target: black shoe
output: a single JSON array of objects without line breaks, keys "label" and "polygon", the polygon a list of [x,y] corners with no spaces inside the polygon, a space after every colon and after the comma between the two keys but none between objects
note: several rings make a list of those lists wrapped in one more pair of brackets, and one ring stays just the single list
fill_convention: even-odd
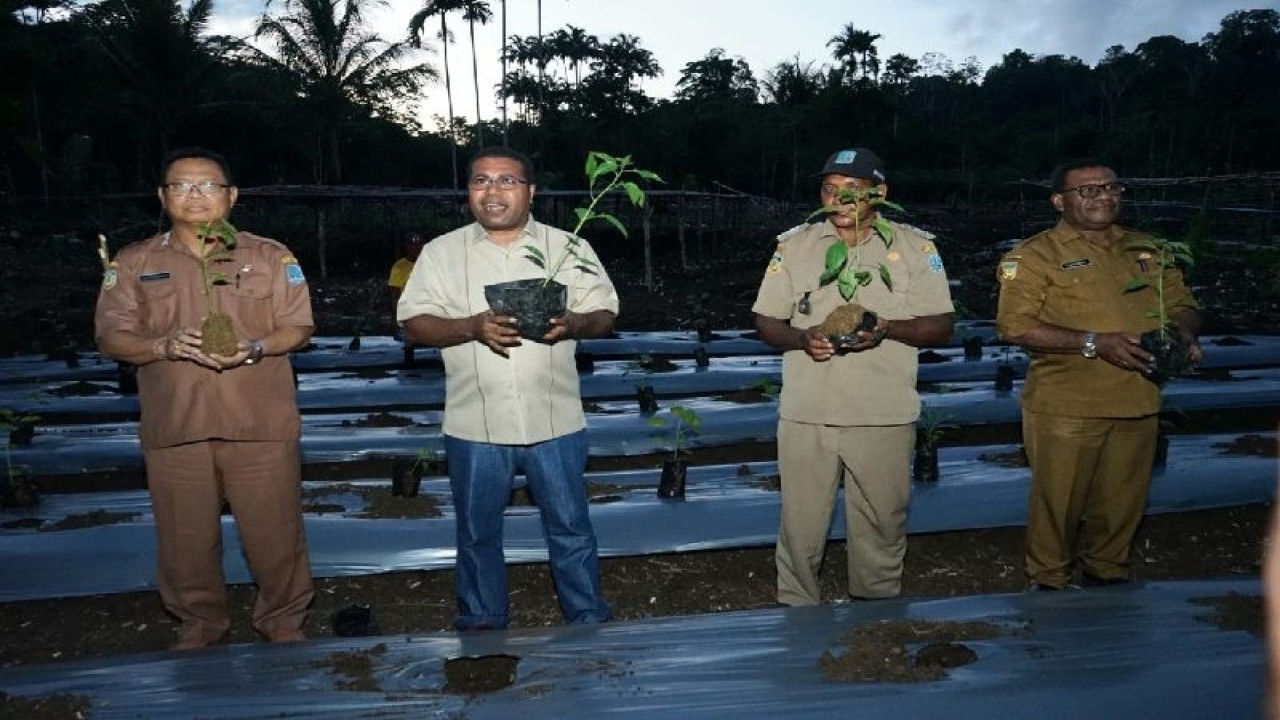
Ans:
[{"label": "black shoe", "polygon": [[1081,577],[1081,585],[1084,587],[1105,587],[1126,584],[1131,582],[1131,578],[1123,576],[1106,578],[1099,577],[1085,571]]},{"label": "black shoe", "polygon": [[1032,583],[1026,592],[1038,593],[1036,592],[1058,592],[1063,590],[1064,588],[1059,587],[1042,583]]}]

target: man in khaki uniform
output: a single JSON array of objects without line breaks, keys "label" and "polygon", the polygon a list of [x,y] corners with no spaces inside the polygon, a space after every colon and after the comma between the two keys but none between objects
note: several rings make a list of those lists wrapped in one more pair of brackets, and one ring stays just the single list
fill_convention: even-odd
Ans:
[{"label": "man in khaki uniform", "polygon": [[[1032,471],[1025,563],[1034,590],[1060,590],[1071,584],[1078,559],[1084,585],[1112,584],[1130,579],[1130,547],[1147,499],[1156,442],[1160,388],[1147,377],[1153,357],[1139,346],[1139,335],[1160,325],[1149,313],[1158,306],[1154,287],[1163,272],[1166,308],[1196,362],[1200,360],[1198,307],[1175,267],[1162,268],[1149,251],[1129,246],[1150,237],[1116,225],[1124,186],[1109,167],[1094,159],[1061,164],[1052,174],[1050,201],[1061,216],[1056,227],[1027,239],[1001,259],[998,273],[1000,292],[997,322],[1001,338],[1026,348],[1032,358],[1021,400],[1024,443]],[[1148,283],[1144,289],[1126,292],[1135,280]]]},{"label": "man in khaki uniform", "polygon": [[[881,598],[899,595],[906,544],[906,512],[910,494],[910,462],[920,404],[916,390],[917,348],[945,343],[952,337],[953,311],[946,274],[931,235],[902,224],[890,223],[886,238],[873,225],[879,213],[870,198],[836,206],[846,189],[888,195],[883,162],[870,150],[859,148],[833,153],[819,175],[821,204],[836,207],[823,221],[784,232],[766,272],[753,309],[761,338],[784,353],[778,448],[782,490],[782,510],[776,554],[779,603],[808,606],[821,601],[816,575],[824,553],[836,492],[844,480],[849,591],[854,598]],[[828,249],[836,242],[848,244],[850,261],[871,273],[872,281],[859,289],[853,300],[879,316],[874,329],[857,332],[857,340],[837,348],[817,327],[835,307],[846,304],[835,283],[820,285]],[[880,277],[880,267],[892,278],[888,285]]]},{"label": "man in khaki uniform", "polygon": [[280,243],[239,231],[229,261],[216,264],[228,281],[213,287],[222,311],[230,316],[239,340],[232,356],[204,352],[200,328],[208,309],[198,255],[223,248],[220,240],[205,245],[198,235],[203,224],[227,217],[238,196],[225,159],[210,151],[192,148],[174,151],[163,163],[159,199],[173,225],[170,231],[123,248],[107,269],[96,306],[96,339],[104,355],[139,366],[140,434],[157,531],[159,588],[165,607],[182,622],[175,649],[197,649],[221,640],[231,626],[222,565],[221,507],[225,497],[235,518],[243,550],[258,587],[252,618],[253,627],[271,642],[299,641],[313,590],[301,516],[300,487],[300,420],[287,353],[307,343],[314,326],[307,285],[295,257]]}]

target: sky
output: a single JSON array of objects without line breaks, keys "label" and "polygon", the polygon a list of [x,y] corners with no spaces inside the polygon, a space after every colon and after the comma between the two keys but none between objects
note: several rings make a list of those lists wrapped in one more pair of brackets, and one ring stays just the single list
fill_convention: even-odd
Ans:
[{"label": "sky", "polygon": [[[664,74],[642,86],[651,97],[670,97],[686,63],[703,58],[713,48],[723,48],[727,56],[745,59],[759,81],[775,64],[795,58],[818,65],[834,62],[826,43],[847,24],[882,36],[875,46],[882,61],[897,52],[919,59],[926,53],[941,53],[957,65],[973,56],[984,72],[1014,48],[1035,56],[1057,54],[1077,57],[1092,66],[1111,45],[1122,45],[1129,50],[1153,36],[1172,35],[1192,43],[1217,30],[1222,18],[1233,11],[1264,8],[1280,9],[1280,2],[1243,3],[1239,0],[890,0],[883,2],[841,0],[542,0],[542,28],[545,35],[570,23],[605,41],[619,32],[639,36],[641,46],[653,52]],[[494,90],[501,78],[500,0],[489,0],[495,16],[489,25],[476,27],[483,116],[496,117]],[[450,52],[455,113],[475,119],[475,96],[471,74],[471,49],[466,23],[456,13],[448,19],[455,41]],[[223,0],[216,2],[211,32],[249,36],[263,7],[261,0]],[[410,17],[423,6],[425,0],[391,0],[385,8],[369,15],[374,28],[387,40],[402,39]],[[536,0],[507,0],[507,35],[537,35]],[[436,129],[432,115],[445,115],[443,80],[429,91],[420,113],[423,127]],[[442,58],[438,52],[427,59],[439,67]],[[273,9],[283,6],[283,0],[275,0]]]}]

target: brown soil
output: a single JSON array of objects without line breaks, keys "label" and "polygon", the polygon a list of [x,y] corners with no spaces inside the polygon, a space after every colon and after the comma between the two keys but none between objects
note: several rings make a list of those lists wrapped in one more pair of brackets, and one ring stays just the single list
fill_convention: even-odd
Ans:
[{"label": "brown soil", "polygon": [[[829,680],[867,682],[925,682],[938,680],[946,676],[946,670],[974,662],[977,658],[976,653],[958,641],[996,638],[1001,632],[996,626],[985,622],[946,622],[897,620],[878,622],[855,628],[840,639],[845,646],[839,654],[825,651],[818,661],[821,671]],[[912,650],[911,645],[924,645],[917,650]]]}]

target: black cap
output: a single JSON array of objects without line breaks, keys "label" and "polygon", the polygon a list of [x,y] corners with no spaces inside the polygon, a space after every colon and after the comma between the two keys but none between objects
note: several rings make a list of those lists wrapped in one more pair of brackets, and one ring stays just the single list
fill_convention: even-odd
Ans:
[{"label": "black cap", "polygon": [[871,180],[877,184],[885,183],[886,179],[884,163],[876,153],[866,148],[842,149],[832,154],[827,160],[822,170],[817,176],[836,174]]}]

